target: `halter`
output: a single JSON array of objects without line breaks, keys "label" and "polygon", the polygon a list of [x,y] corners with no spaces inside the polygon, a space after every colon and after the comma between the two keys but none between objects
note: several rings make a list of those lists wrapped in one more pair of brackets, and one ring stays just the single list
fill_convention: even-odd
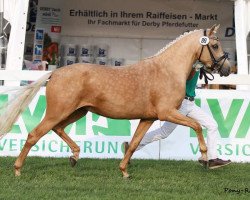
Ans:
[{"label": "halter", "polygon": [[[207,46],[212,62],[211,70],[213,71],[216,70],[219,72],[220,72],[226,60],[227,58],[228,60],[229,54],[228,52],[224,52],[224,54],[216,60],[213,54],[209,45],[208,46],[209,42],[208,41],[208,44],[204,45],[202,45],[202,48],[198,59],[201,63],[200,59],[205,45],[206,46]],[[206,36],[206,30],[204,30],[204,36]],[[223,60],[222,64],[220,66],[219,63],[221,61]]]}]

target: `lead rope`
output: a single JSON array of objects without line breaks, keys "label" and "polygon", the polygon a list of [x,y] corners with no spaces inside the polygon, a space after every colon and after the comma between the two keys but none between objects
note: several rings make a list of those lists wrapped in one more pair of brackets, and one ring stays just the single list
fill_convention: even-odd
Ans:
[{"label": "lead rope", "polygon": [[201,80],[203,76],[204,78],[205,84],[208,84],[208,79],[210,81],[214,80],[214,75],[210,72],[205,69],[204,66],[200,68],[200,72],[199,77]]}]

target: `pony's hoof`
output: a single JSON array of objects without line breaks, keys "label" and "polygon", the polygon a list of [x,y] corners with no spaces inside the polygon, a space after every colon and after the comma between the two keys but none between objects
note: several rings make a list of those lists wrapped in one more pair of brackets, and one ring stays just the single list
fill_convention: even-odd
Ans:
[{"label": "pony's hoof", "polygon": [[125,174],[123,174],[123,179],[127,180],[131,178],[129,174],[127,173]]},{"label": "pony's hoof", "polygon": [[15,176],[17,177],[21,176],[21,174],[20,169],[15,169]]},{"label": "pony's hoof", "polygon": [[74,167],[76,165],[77,161],[74,156],[70,156],[69,160],[70,160],[71,167]]}]

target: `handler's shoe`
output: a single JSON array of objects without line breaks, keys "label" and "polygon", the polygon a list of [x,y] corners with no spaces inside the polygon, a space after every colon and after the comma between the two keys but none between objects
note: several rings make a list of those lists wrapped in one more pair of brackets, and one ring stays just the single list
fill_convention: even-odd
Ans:
[{"label": "handler's shoe", "polygon": [[208,165],[209,169],[213,169],[222,167],[230,164],[231,162],[231,160],[224,160],[217,158],[216,159],[212,159],[208,161]]}]

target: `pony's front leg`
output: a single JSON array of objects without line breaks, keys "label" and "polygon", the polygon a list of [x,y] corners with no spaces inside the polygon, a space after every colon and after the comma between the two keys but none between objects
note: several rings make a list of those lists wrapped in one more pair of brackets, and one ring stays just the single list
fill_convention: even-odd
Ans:
[{"label": "pony's front leg", "polygon": [[[169,121],[173,123],[182,125],[187,126],[191,128],[196,132],[199,144],[201,154],[204,161],[207,161],[207,149],[204,138],[202,132],[202,128],[200,124],[195,120],[179,113],[178,110],[172,110],[168,112],[163,112],[159,114],[159,119],[162,121]],[[168,115],[165,114],[168,113]]]},{"label": "pony's front leg", "polygon": [[152,124],[153,124],[154,120],[140,120],[139,124],[131,141],[128,149],[122,161],[121,162],[119,167],[122,173],[124,178],[128,178],[129,176],[129,174],[127,172],[127,165],[131,157],[141,141],[143,137]]}]

